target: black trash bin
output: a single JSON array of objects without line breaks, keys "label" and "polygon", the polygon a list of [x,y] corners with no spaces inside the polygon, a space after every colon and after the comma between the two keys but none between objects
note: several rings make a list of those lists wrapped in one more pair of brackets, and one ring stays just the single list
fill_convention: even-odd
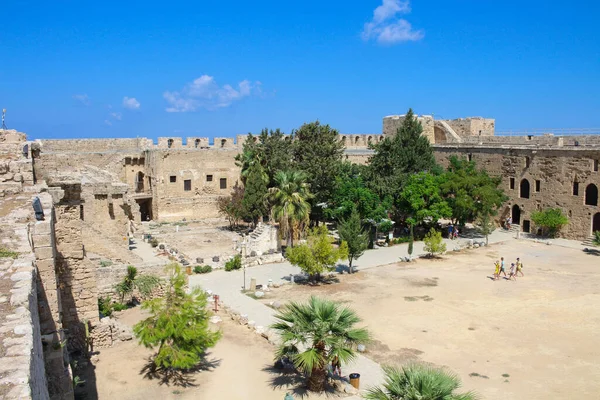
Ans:
[{"label": "black trash bin", "polygon": [[358,390],[360,385],[360,374],[356,373],[353,373],[349,374],[349,382],[352,386]]}]

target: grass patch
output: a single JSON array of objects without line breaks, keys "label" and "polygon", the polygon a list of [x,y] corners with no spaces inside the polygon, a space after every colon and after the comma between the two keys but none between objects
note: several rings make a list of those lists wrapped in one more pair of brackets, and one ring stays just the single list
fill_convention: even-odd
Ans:
[{"label": "grass patch", "polygon": [[471,377],[477,377],[485,379],[489,379],[489,377],[475,372],[473,372],[468,375]]},{"label": "grass patch", "polygon": [[113,263],[112,261],[108,260],[103,260],[99,262],[100,267],[107,267],[112,265]]},{"label": "grass patch", "polygon": [[510,375],[506,373],[505,373],[501,375],[503,376],[502,377],[506,378],[510,377]]},{"label": "grass patch", "polygon": [[412,302],[419,300],[415,297],[411,297],[407,296],[403,298],[405,299],[403,300],[408,301],[414,301]]},{"label": "grass patch", "polygon": [[10,258],[14,259],[18,258],[19,254],[19,253],[8,249],[3,247],[0,247],[0,258]]}]

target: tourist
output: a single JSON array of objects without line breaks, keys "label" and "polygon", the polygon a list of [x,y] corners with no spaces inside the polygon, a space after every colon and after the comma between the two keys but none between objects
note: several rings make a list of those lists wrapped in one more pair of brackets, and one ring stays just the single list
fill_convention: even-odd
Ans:
[{"label": "tourist", "polygon": [[523,265],[520,261],[520,258],[517,258],[516,261],[516,269],[515,276],[519,273],[521,273],[521,276],[525,276],[524,275],[522,271]]},{"label": "tourist", "polygon": [[495,265],[495,271],[493,276],[493,280],[497,280],[499,279],[500,269],[500,264],[499,260],[496,260]]},{"label": "tourist", "polygon": [[500,273],[498,274],[498,278],[501,272],[502,274],[503,273],[505,277],[507,276],[505,270],[504,258],[502,257],[501,256]]},{"label": "tourist", "polygon": [[512,219],[510,216],[507,219],[507,229],[509,230],[511,229]]},{"label": "tourist", "polygon": [[449,224],[447,230],[448,228],[448,238],[452,240],[453,238],[453,234],[454,228],[452,224]]},{"label": "tourist", "polygon": [[515,267],[515,263],[511,263],[511,265],[509,273],[509,280],[514,279],[516,282],[516,274]]},{"label": "tourist", "polygon": [[454,227],[454,235],[453,239],[458,239],[458,237],[459,231],[457,227]]},{"label": "tourist", "polygon": [[336,374],[337,371],[338,376],[342,377],[341,368],[341,363],[338,356],[337,355],[333,357],[332,364],[333,374]]}]

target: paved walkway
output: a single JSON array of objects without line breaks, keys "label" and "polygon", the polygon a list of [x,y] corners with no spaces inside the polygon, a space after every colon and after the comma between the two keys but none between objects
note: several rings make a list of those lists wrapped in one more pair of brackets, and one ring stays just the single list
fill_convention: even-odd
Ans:
[{"label": "paved walkway", "polygon": [[[207,274],[190,276],[190,286],[200,286],[206,290],[211,290],[214,294],[218,294],[223,302],[240,313],[248,315],[248,319],[255,322],[257,326],[267,327],[275,322],[273,309],[247,296],[241,292],[245,282],[248,289],[251,278],[256,278],[258,284],[267,284],[269,279],[277,282],[287,278],[292,274],[301,274],[301,270],[287,262],[268,264],[236,271],[227,272],[220,270]],[[385,247],[367,251],[355,264],[356,270],[366,270],[379,266],[398,262],[401,257],[408,257],[408,244],[402,244],[391,247]],[[361,373],[361,390],[383,383],[383,373],[379,364],[360,354],[353,364],[344,366],[345,373],[356,372]],[[504,231],[498,230],[488,237],[490,242],[494,243],[509,240],[513,237]],[[445,240],[448,251],[452,251],[459,243],[464,245],[469,239],[463,238],[456,241]],[[424,242],[415,242],[413,256],[424,254]],[[476,241],[485,241],[480,236]],[[360,399],[357,395],[351,399]]]}]

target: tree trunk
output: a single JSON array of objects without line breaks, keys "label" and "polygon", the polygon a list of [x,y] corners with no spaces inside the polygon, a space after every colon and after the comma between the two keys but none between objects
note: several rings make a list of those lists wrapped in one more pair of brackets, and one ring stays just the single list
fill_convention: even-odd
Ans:
[{"label": "tree trunk", "polygon": [[307,383],[308,390],[315,392],[321,392],[325,389],[325,385],[326,379],[327,374],[325,369],[321,367],[315,367],[312,371]]},{"label": "tree trunk", "polygon": [[353,273],[352,262],[353,261],[351,256],[349,259],[349,274],[352,274]]}]

